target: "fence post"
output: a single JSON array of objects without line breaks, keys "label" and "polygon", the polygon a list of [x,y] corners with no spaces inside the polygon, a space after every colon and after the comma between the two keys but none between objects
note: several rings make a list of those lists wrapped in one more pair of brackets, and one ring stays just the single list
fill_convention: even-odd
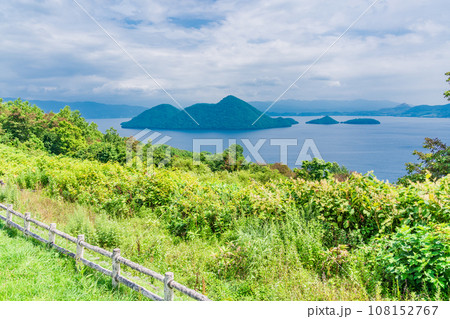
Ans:
[{"label": "fence post", "polygon": [[171,272],[167,272],[165,273],[164,284],[164,300],[167,301],[173,301],[174,299],[174,292],[173,288],[170,287],[170,282],[174,280],[174,274]]},{"label": "fence post", "polygon": [[76,261],[79,262],[81,258],[83,258],[84,251],[84,247],[81,244],[81,242],[85,240],[85,235],[83,234],[77,236],[77,240],[76,257]]},{"label": "fence post", "polygon": [[113,250],[112,261],[112,283],[113,287],[117,287],[119,286],[119,282],[117,279],[117,278],[120,274],[120,264],[118,260],[118,259],[120,256],[120,250],[121,249],[117,248]]},{"label": "fence post", "polygon": [[55,235],[56,235],[53,230],[57,229],[56,228],[56,223],[52,223],[50,224],[49,233],[49,241],[51,244],[55,244]]},{"label": "fence post", "polygon": [[25,231],[26,229],[25,234],[26,236],[30,236],[26,233],[29,232],[30,232],[30,223],[29,219],[31,218],[31,213],[27,212],[25,214],[24,225]]},{"label": "fence post", "polygon": [[6,216],[7,218],[6,223],[7,227],[11,228],[10,222],[12,222],[12,215],[11,210],[13,209],[13,205],[9,204],[8,206],[7,204],[7,216]]}]

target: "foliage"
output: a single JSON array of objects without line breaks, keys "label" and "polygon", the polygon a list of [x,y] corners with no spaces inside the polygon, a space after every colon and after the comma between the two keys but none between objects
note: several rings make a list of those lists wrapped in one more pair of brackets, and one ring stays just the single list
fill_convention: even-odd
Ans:
[{"label": "foliage", "polygon": [[419,225],[410,227],[405,225],[400,228],[393,234],[379,240],[378,261],[382,267],[385,278],[401,288],[418,291],[424,289],[433,292],[440,290],[447,291],[450,286],[450,228],[448,224],[437,224],[431,223],[425,226]]},{"label": "foliage", "polygon": [[112,161],[124,164],[126,156],[125,139],[119,136],[116,130],[110,129],[104,134],[98,131],[96,123],[87,123],[78,111],[73,111],[67,106],[58,113],[45,113],[36,106],[19,100],[0,103],[0,124],[1,142],[31,150],[45,150],[52,154],[69,156],[86,159],[94,159],[104,162]]},{"label": "foliage", "polygon": [[445,144],[437,138],[433,139],[429,138],[425,138],[425,141],[423,147],[430,150],[430,153],[426,153],[415,150],[413,154],[418,156],[420,163],[407,163],[406,166],[408,173],[407,175],[399,179],[399,183],[405,184],[409,181],[425,181],[428,175],[433,179],[438,179],[447,175],[450,174],[450,147]]},{"label": "foliage", "polygon": [[312,205],[318,216],[327,226],[327,237],[324,241],[328,247],[344,244],[356,245],[361,241],[365,242],[375,234],[390,232],[402,223],[412,225],[420,221],[429,222],[448,222],[450,202],[449,178],[442,178],[437,183],[427,182],[396,186],[379,181],[370,175],[364,176],[354,174],[344,183],[329,178],[318,181],[281,178],[263,183],[256,181],[230,182],[222,181],[220,175],[208,173],[201,178],[195,173],[160,169],[147,173],[113,163],[103,163],[45,156],[32,156],[0,145],[4,157],[0,158],[0,174],[14,179],[21,188],[34,189],[43,188],[49,195],[82,204],[96,205],[111,216],[120,217],[134,216],[150,210],[157,214],[174,235],[186,238],[220,235],[233,227],[236,221],[245,216],[256,216],[260,219],[268,221],[285,219],[288,213]]},{"label": "foliage", "polygon": [[327,179],[332,177],[335,175],[339,175],[341,179],[343,175],[344,176],[349,176],[349,172],[344,166],[340,166],[335,162],[331,163],[317,158],[315,158],[310,161],[303,161],[300,169],[296,168],[294,171],[297,177],[306,180],[316,180]]},{"label": "foliage", "polygon": [[345,265],[349,260],[349,254],[347,246],[342,244],[324,251],[323,254],[326,258],[323,263],[322,268],[327,275],[330,276],[333,274],[337,274],[341,273]]},{"label": "foliage", "polygon": [[[447,90],[444,94],[445,97],[449,100],[450,100],[450,89],[448,92]],[[445,81],[450,82],[450,72],[448,72],[444,75],[448,76],[448,79]]]}]

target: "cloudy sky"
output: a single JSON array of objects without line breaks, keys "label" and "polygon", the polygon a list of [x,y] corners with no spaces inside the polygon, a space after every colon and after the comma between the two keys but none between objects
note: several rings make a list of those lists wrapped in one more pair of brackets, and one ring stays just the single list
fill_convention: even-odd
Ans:
[{"label": "cloudy sky", "polygon": [[[216,102],[229,93],[249,101],[260,100],[274,100],[369,7],[374,0],[244,0],[176,0],[122,1],[76,0],[87,12],[83,11],[74,0],[2,0],[0,4],[0,97],[73,101],[94,101],[108,103],[123,103],[149,106],[162,102],[172,102],[166,94],[130,57],[131,56],[178,101],[184,106],[192,102]],[[447,0],[380,0],[282,98],[286,99],[357,99],[390,100],[413,104],[445,104],[443,93],[448,87],[444,73],[450,71],[450,8]],[[94,19],[128,52],[128,56],[89,16]]]}]

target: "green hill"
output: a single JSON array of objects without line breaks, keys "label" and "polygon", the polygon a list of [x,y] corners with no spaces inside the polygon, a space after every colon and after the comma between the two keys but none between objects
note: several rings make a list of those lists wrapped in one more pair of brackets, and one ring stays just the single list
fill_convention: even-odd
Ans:
[{"label": "green hill", "polygon": [[316,119],[306,122],[306,124],[318,124],[327,125],[338,124],[339,122],[329,116],[325,116],[319,119]]},{"label": "green hill", "polygon": [[[262,113],[254,107],[242,100],[230,95],[226,97],[216,104],[199,103],[186,108],[186,112],[179,110],[172,105],[164,104],[156,106],[140,114],[129,121],[121,124],[123,128],[141,128],[164,129],[186,129],[203,130],[207,129],[232,130],[245,130],[262,129],[284,127],[289,127],[299,122],[289,118],[272,118],[266,115],[261,115]],[[253,126],[252,124],[261,116],[261,117]],[[196,124],[193,119],[198,122]],[[188,112],[192,118],[187,114]]]}]

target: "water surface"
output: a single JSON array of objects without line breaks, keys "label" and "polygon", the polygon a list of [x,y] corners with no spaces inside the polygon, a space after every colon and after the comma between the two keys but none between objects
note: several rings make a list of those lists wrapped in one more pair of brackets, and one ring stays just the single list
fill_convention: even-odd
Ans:
[{"label": "water surface", "polygon": [[[306,139],[313,139],[323,159],[345,165],[348,169],[364,173],[371,170],[379,178],[394,182],[406,173],[405,168],[405,162],[416,161],[416,157],[411,154],[415,150],[421,150],[425,137],[438,138],[450,145],[450,119],[430,118],[373,117],[382,123],[379,125],[319,125],[305,124],[305,122],[319,117],[292,117],[300,123],[288,128],[284,128],[250,131],[188,131],[154,130],[162,134],[154,140],[156,142],[166,135],[172,138],[166,144],[178,148],[193,151],[193,139],[222,139],[225,148],[235,140],[238,144],[243,145],[242,139],[248,139],[253,146],[261,139],[266,140],[259,150],[261,157],[268,163],[280,162],[280,146],[271,145],[271,141],[277,145],[277,139],[289,139],[296,140],[298,145],[292,145],[287,148],[287,163],[291,168],[296,167],[295,163]],[[89,119],[97,124],[102,132],[111,127],[115,128],[121,136],[130,136],[138,134],[141,130],[131,129],[122,129],[119,124],[130,119]],[[343,121],[356,117],[340,116],[333,116],[337,121]],[[245,146],[243,151],[251,160],[256,161]],[[214,147],[202,147],[201,150],[214,151]]]}]

